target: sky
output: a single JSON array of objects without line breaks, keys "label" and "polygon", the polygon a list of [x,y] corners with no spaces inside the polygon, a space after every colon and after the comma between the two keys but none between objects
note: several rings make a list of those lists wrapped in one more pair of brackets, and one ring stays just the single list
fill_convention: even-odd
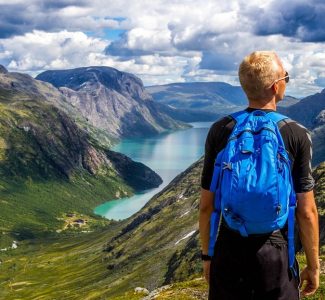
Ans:
[{"label": "sky", "polygon": [[51,0],[47,1],[33,0],[0,0],[0,63],[10,71],[29,73],[34,76],[45,70],[66,69],[87,66],[108,66],[137,75],[146,86],[176,82],[213,81],[222,81],[238,86],[238,67],[244,56],[256,50],[273,50],[277,52],[290,76],[290,82],[287,87],[287,94],[298,97],[302,97],[319,92],[325,87],[325,1],[321,0],[226,0],[117,0]]}]

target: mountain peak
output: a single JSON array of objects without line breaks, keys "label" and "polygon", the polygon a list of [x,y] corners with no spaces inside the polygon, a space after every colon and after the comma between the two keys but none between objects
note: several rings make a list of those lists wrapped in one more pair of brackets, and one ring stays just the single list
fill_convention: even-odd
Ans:
[{"label": "mountain peak", "polygon": [[8,71],[4,66],[0,64],[0,73],[6,74],[7,72],[8,74]]},{"label": "mountain peak", "polygon": [[321,94],[325,94],[325,87],[321,92]]}]

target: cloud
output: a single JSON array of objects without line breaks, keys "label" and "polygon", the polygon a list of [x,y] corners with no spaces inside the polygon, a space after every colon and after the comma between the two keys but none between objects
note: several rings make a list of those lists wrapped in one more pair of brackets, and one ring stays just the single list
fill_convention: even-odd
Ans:
[{"label": "cloud", "polygon": [[50,68],[70,68],[89,65],[108,65],[140,76],[146,84],[167,83],[175,81],[201,81],[224,80],[230,83],[238,83],[237,72],[238,66],[244,56],[255,50],[275,50],[280,56],[291,76],[288,92],[293,95],[302,96],[324,88],[324,44],[324,5],[322,0],[294,0],[290,1],[278,0],[231,0],[225,1],[203,0],[158,0],[154,1],[106,0],[85,0],[81,1],[67,0],[52,1],[31,0],[27,2],[16,0],[5,3],[0,0],[0,62],[12,70],[34,73]]},{"label": "cloud", "polygon": [[74,68],[84,66],[109,66],[127,72],[133,73],[138,75],[146,85],[179,81],[185,81],[182,77],[184,70],[190,66],[196,66],[200,61],[200,56],[193,56],[186,58],[175,56],[171,56],[147,55],[137,56],[131,59],[120,59],[103,54],[108,42],[104,39],[90,37],[82,32],[73,32],[63,31],[52,33],[36,30],[22,36],[18,36],[11,38],[0,40],[0,62],[7,66],[10,71],[23,71],[35,75],[45,70],[52,69],[63,69]]},{"label": "cloud", "polygon": [[7,62],[7,66],[10,70],[17,71],[26,71],[34,73],[46,69],[60,69],[80,66],[82,64],[87,65],[89,62],[89,58],[92,53],[102,53],[108,42],[97,38],[89,37],[82,32],[72,32],[64,31],[53,33],[33,30],[33,32],[11,38],[0,40],[0,47],[5,50],[0,57]]},{"label": "cloud", "polygon": [[38,30],[50,32],[56,32],[64,30],[73,31],[100,31],[105,28],[118,28],[123,19],[120,20],[106,16],[100,17],[95,12],[97,8],[92,6],[90,1],[83,0],[83,1],[70,0],[50,1],[31,0],[27,2],[21,2],[17,1],[9,4],[2,4],[0,1],[0,39],[12,37],[18,35],[23,35],[34,30]]},{"label": "cloud", "polygon": [[[273,1],[267,8],[262,9],[260,13],[256,15],[253,13],[250,18],[256,17],[256,21],[254,25],[254,32],[259,35],[281,34],[285,36],[296,38],[304,42],[325,42],[325,21],[324,17],[325,11],[325,2],[317,0],[301,1],[288,1],[280,0],[278,1]],[[279,7],[283,7],[283,9],[279,9]]]}]

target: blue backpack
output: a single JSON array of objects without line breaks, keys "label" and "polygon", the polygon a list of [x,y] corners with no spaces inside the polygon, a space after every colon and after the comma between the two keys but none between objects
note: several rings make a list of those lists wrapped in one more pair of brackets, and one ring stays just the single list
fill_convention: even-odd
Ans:
[{"label": "blue backpack", "polygon": [[210,226],[209,255],[213,256],[221,215],[230,228],[239,232],[244,237],[254,234],[266,234],[282,228],[288,220],[288,234],[289,266],[293,270],[295,257],[294,248],[294,221],[296,201],[291,172],[291,163],[278,127],[277,123],[288,118],[276,112],[265,112],[258,109],[252,112],[242,111],[230,115],[237,121],[224,149],[219,152],[215,161],[213,177],[211,182],[210,191],[215,193],[214,198],[214,210],[211,215]]}]

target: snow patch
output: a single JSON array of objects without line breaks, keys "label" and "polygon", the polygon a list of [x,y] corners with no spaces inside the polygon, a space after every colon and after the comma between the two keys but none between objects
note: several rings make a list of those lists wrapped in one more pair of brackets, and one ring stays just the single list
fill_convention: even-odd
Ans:
[{"label": "snow patch", "polygon": [[194,230],[190,232],[182,238],[175,243],[175,245],[176,245],[183,240],[193,235],[196,231],[197,230]]},{"label": "snow patch", "polygon": [[187,211],[180,216],[180,218],[186,215],[191,211],[189,210]]}]

